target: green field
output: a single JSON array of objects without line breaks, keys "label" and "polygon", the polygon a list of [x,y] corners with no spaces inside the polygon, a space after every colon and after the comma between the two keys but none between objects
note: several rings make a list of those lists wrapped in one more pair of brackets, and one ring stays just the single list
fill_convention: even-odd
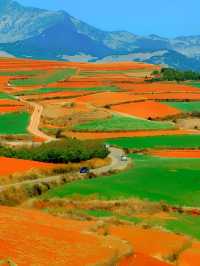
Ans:
[{"label": "green field", "polygon": [[29,122],[29,118],[30,120],[29,114],[26,112],[22,112],[20,113],[8,113],[1,115],[0,116],[0,134],[23,134],[27,133],[27,129]]},{"label": "green field", "polygon": [[59,92],[72,91],[76,92],[83,91],[92,91],[97,92],[112,91],[116,91],[120,90],[116,87],[112,86],[103,86],[103,87],[85,88],[43,88],[32,90],[27,90],[21,91],[15,94],[15,95],[20,96],[24,95],[28,95],[43,94],[51,92]]},{"label": "green field", "polygon": [[15,97],[6,93],[2,92],[0,92],[0,99],[15,99]]},{"label": "green field", "polygon": [[199,101],[195,102],[197,101],[193,102],[165,102],[165,104],[169,105],[175,108],[182,110],[182,111],[191,113],[192,112],[200,112],[200,103]]},{"label": "green field", "polygon": [[189,82],[191,83],[188,83],[186,84],[194,87],[200,88],[200,82]]},{"label": "green field", "polygon": [[12,86],[28,86],[45,85],[66,79],[75,74],[76,70],[74,69],[59,69],[61,70],[56,70],[53,72],[51,72],[40,75],[25,79],[19,79],[11,80],[10,82]]},{"label": "green field", "polygon": [[137,150],[144,149],[152,148],[157,149],[170,148],[174,149],[185,148],[196,148],[194,149],[200,148],[200,135],[170,135],[166,136],[153,136],[145,137],[121,138],[109,140],[107,141],[112,145],[116,145],[123,148],[126,148],[139,149]]},{"label": "green field", "polygon": [[95,131],[93,132],[102,131],[106,132],[113,131],[122,131],[127,130],[125,131],[138,130],[153,130],[168,129],[172,129],[174,128],[174,124],[169,122],[163,122],[151,121],[147,120],[128,117],[116,115],[115,115],[108,119],[97,120],[87,123],[75,126],[73,130],[80,131]]},{"label": "green field", "polygon": [[0,75],[1,76],[33,76],[41,74],[46,72],[42,70],[31,70],[29,71],[12,71],[14,72],[10,71],[2,72],[1,70]]},{"label": "green field", "polygon": [[43,196],[47,198],[58,197],[62,198],[65,197],[71,197],[75,195],[87,196],[96,195],[97,198],[110,200],[115,199],[137,198],[146,199],[152,201],[164,201],[170,204],[184,206],[196,206],[200,207],[200,180],[199,176],[200,170],[200,159],[183,159],[161,158],[142,155],[129,155],[133,160],[133,167],[125,172],[123,172],[109,176],[94,179],[79,181],[56,188],[51,190]]}]

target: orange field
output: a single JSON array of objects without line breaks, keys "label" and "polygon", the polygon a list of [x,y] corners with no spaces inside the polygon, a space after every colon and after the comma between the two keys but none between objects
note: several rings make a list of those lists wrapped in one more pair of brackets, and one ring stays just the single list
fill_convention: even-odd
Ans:
[{"label": "orange field", "polygon": [[128,84],[118,83],[118,86],[123,89],[129,91],[136,93],[170,93],[174,92],[174,93],[178,92],[187,93],[191,92],[196,93],[194,92],[199,93],[199,89],[197,88],[185,85],[173,83],[150,83],[132,84]]},{"label": "orange field", "polygon": [[80,221],[58,218],[39,211],[7,207],[0,206],[0,222],[1,226],[0,235],[0,258],[9,258],[18,265],[23,266],[31,265],[52,266],[64,266],[103,265],[112,265],[111,262],[117,255],[128,254],[128,245],[133,247],[133,255],[123,259],[115,265],[122,266],[167,266],[171,265],[161,260],[175,253],[180,254],[177,265],[180,266],[198,266],[199,258],[199,242],[195,241],[191,242],[190,238],[175,234],[154,229],[144,229],[138,226],[122,225],[109,226],[109,235],[106,236],[90,229],[96,225],[96,221]]},{"label": "orange field", "polygon": [[165,262],[163,262],[157,259],[143,254],[137,253],[132,256],[124,259],[119,264],[119,266],[169,266],[172,265]]},{"label": "orange field", "polygon": [[131,95],[127,93],[123,93],[119,92],[120,93],[112,92],[105,92],[101,93],[98,93],[80,97],[79,97],[75,100],[82,102],[87,102],[93,105],[101,107],[102,106],[111,105],[119,103],[128,102],[133,101],[131,102],[143,100],[142,99],[142,98],[138,96]]},{"label": "orange field", "polygon": [[15,112],[19,111],[23,108],[20,106],[0,106],[0,113]]},{"label": "orange field", "polygon": [[84,91],[78,92],[69,92],[65,91],[67,92],[54,92],[41,94],[25,96],[23,98],[27,100],[29,99],[38,100],[42,100],[48,98],[46,99],[55,98],[72,98],[77,97],[81,95],[85,95],[86,94],[87,96],[88,92],[86,91],[85,93]]},{"label": "orange field", "polygon": [[136,116],[144,118],[148,118],[150,117],[154,119],[157,118],[163,118],[165,117],[177,115],[181,113],[181,111],[174,108],[158,102],[150,101],[146,101],[142,102],[139,102],[124,104],[112,106],[112,110],[130,115]]},{"label": "orange field", "polygon": [[24,160],[12,158],[8,158],[0,157],[0,166],[1,164],[0,171],[0,176],[5,176],[16,173],[24,173],[28,171],[37,168],[35,169],[39,169],[52,168],[56,166],[53,164],[38,162],[34,161]]},{"label": "orange field", "polygon": [[157,156],[161,157],[178,158],[200,158],[200,150],[190,150],[184,149],[186,150],[156,150],[151,152],[151,154]]},{"label": "orange field", "polygon": [[66,136],[79,138],[80,139],[108,139],[126,137],[130,137],[155,136],[174,135],[181,135],[192,134],[196,133],[196,131],[188,130],[153,130],[155,131],[149,130],[150,131],[145,130],[147,131],[143,131],[115,132],[94,132],[96,133],[88,132],[68,132],[67,131]]},{"label": "orange field", "polygon": [[20,102],[15,100],[9,99],[0,99],[0,106],[22,106],[24,105]]},{"label": "orange field", "polygon": [[184,101],[200,101],[200,93],[147,93],[145,94],[136,94],[139,96],[145,98],[149,100],[157,100],[157,101],[161,100],[167,101],[167,100]]}]

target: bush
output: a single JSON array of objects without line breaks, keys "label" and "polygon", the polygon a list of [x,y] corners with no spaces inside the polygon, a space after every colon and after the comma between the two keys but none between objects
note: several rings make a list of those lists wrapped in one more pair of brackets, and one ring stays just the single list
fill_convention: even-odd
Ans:
[{"label": "bush", "polygon": [[88,160],[92,158],[105,158],[108,154],[108,150],[102,142],[96,141],[81,141],[76,139],[68,138],[58,141],[54,141],[49,143],[45,143],[39,146],[35,147],[25,147],[15,148],[0,146],[0,156],[30,160],[53,163],[61,163],[78,162]]}]

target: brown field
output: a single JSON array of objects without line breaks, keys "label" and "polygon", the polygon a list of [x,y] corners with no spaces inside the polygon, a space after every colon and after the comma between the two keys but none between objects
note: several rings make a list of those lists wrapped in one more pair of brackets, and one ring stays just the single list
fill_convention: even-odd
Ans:
[{"label": "brown field", "polygon": [[151,117],[152,119],[161,118],[177,115],[181,113],[181,111],[174,108],[158,102],[150,101],[143,101],[145,102],[140,102],[124,104],[112,106],[112,110],[130,115],[136,116],[144,118],[148,118]]},{"label": "brown field", "polygon": [[0,171],[0,176],[5,176],[16,173],[24,173],[30,170],[35,169],[42,169],[49,168],[53,168],[56,166],[53,164],[45,163],[33,161],[23,160],[12,158],[8,158],[0,157],[0,166],[1,164]]},{"label": "brown field", "polygon": [[189,150],[185,149],[187,150],[156,150],[151,152],[151,154],[157,156],[161,157],[178,158],[200,158],[200,150]]},{"label": "brown field", "polygon": [[86,102],[95,106],[102,107],[108,105],[112,105],[125,102],[129,102],[140,101],[144,99],[139,96],[137,96],[131,95],[127,93],[123,93],[119,92],[120,93],[114,92],[104,92],[102,93],[98,93],[80,97],[76,98],[77,101],[82,102]]},{"label": "brown field", "polygon": [[193,130],[153,130],[155,131],[149,130],[144,130],[146,131],[142,131],[116,132],[94,132],[96,133],[88,132],[66,132],[65,135],[70,137],[74,137],[82,139],[110,139],[115,138],[128,137],[153,136],[175,135],[180,135],[193,134],[197,132]]},{"label": "brown field", "polygon": [[157,83],[150,83],[132,84],[125,84],[121,83],[120,85],[118,82],[118,86],[123,89],[129,91],[136,93],[142,93],[140,94],[147,93],[175,93],[179,92],[186,93],[191,93],[191,92],[195,93],[199,93],[199,89],[194,87],[189,86],[175,83],[161,83],[155,82]]}]

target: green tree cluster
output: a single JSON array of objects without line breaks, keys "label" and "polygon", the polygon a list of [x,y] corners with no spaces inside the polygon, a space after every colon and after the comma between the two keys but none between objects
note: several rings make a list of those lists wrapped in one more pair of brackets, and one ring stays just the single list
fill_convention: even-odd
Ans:
[{"label": "green tree cluster", "polygon": [[98,141],[84,141],[68,138],[63,140],[50,142],[51,143],[45,143],[39,146],[29,147],[24,147],[16,148],[4,146],[0,146],[0,156],[29,160],[40,161],[40,162],[59,163],[78,162],[88,160],[92,158],[105,158],[108,154],[108,150],[102,142]]}]

